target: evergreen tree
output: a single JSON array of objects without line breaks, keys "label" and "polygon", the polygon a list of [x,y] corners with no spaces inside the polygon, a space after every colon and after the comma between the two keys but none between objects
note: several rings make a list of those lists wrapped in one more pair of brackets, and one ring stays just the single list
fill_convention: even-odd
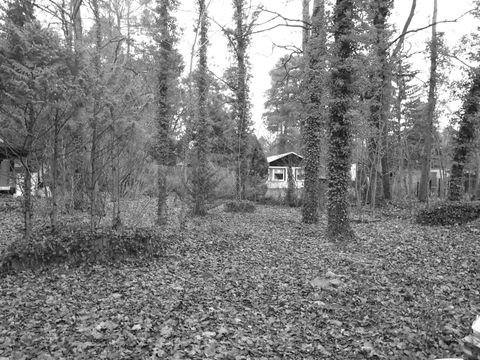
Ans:
[{"label": "evergreen tree", "polygon": [[26,158],[22,160],[24,169],[23,190],[24,208],[25,238],[30,238],[32,229],[32,173],[34,169],[34,153],[44,145],[45,139],[43,135],[49,133],[46,129],[52,108],[51,103],[60,96],[56,93],[61,88],[60,84],[65,71],[63,59],[64,55],[59,45],[60,41],[50,30],[44,29],[34,17],[33,6],[30,1],[15,0],[8,5],[5,20],[1,25],[0,40],[0,108],[3,117],[7,120],[3,127],[3,132],[9,138],[21,143],[22,152],[26,154]]}]

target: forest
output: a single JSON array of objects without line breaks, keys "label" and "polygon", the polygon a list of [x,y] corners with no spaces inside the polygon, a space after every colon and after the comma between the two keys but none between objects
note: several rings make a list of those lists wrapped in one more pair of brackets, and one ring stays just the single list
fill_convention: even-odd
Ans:
[{"label": "forest", "polygon": [[[9,0],[0,5],[0,359],[422,359],[480,359],[480,275],[480,115],[480,41],[480,0],[468,1],[463,12],[451,17],[438,0],[263,0]],[[269,40],[273,60],[265,93],[258,97],[259,77],[260,36]],[[454,44],[446,30],[460,28],[459,40]],[[429,17],[417,18],[428,7]]]}]

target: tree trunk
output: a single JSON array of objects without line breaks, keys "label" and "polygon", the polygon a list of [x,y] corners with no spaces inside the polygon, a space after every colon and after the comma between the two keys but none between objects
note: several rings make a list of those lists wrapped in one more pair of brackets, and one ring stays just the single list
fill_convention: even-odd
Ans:
[{"label": "tree trunk", "polygon": [[[391,72],[387,50],[388,47],[386,27],[386,20],[389,14],[391,3],[387,0],[374,0],[372,5],[374,13],[373,23],[376,30],[375,44],[376,50],[376,56],[378,63],[378,68],[373,75],[372,84],[372,90],[373,94],[370,118],[372,128],[375,132],[369,141],[369,158],[371,168],[377,170],[379,162],[381,165],[382,171],[381,175],[383,195],[384,200],[391,200],[388,151],[388,118],[390,106],[390,94]],[[377,184],[371,181],[370,192],[370,202],[374,207],[375,201]]]},{"label": "tree trunk", "polygon": [[159,40],[159,60],[157,78],[156,100],[157,104],[157,137],[156,141],[158,152],[158,167],[157,180],[158,190],[157,217],[156,221],[158,225],[165,225],[167,222],[167,182],[166,180],[169,155],[169,136],[170,120],[169,103],[170,55],[173,46],[173,42],[169,27],[171,21],[169,12],[171,5],[170,0],[160,0],[158,11]]},{"label": "tree trunk", "polygon": [[101,109],[101,57],[101,43],[102,39],[101,28],[101,20],[98,0],[91,0],[92,8],[95,24],[95,45],[93,57],[93,64],[95,76],[95,87],[93,91],[93,112],[90,123],[91,131],[90,172],[90,223],[91,231],[96,230],[99,220],[98,181],[98,140],[98,128]]},{"label": "tree trunk", "polygon": [[200,25],[199,66],[199,71],[197,83],[198,97],[198,112],[197,135],[196,141],[197,159],[194,183],[194,214],[201,216],[206,215],[206,199],[209,191],[208,187],[207,154],[208,139],[207,138],[207,96],[208,92],[207,75],[208,66],[207,63],[207,46],[208,42],[207,33],[208,27],[205,0],[198,0]]},{"label": "tree trunk", "polygon": [[324,132],[323,130],[326,120],[322,110],[322,105],[325,99],[326,76],[325,72],[326,40],[325,7],[324,0],[315,0],[312,15],[312,25],[311,36],[307,44],[305,72],[306,72],[305,82],[306,98],[306,116],[303,132],[305,177],[302,216],[302,221],[308,224],[317,223],[320,193],[320,165],[322,145],[322,141],[324,141]]},{"label": "tree trunk", "polygon": [[[71,203],[73,209],[84,210],[86,206],[85,201],[86,188],[85,163],[86,156],[84,150],[85,137],[84,130],[86,119],[85,99],[75,99],[73,121],[76,127],[71,144],[75,147],[73,154],[71,176],[72,181],[71,188]],[[85,85],[81,84],[82,72],[85,67],[84,61],[85,61],[83,45],[83,30],[81,12],[81,8],[83,0],[70,0],[71,22],[70,26],[66,25],[68,29],[66,36],[67,44],[69,49],[73,47],[74,51],[73,62],[71,65],[71,71],[73,76],[81,88]],[[70,32],[73,31],[73,36]],[[69,44],[68,42],[74,40]]]},{"label": "tree trunk", "polygon": [[334,12],[334,61],[332,61],[331,80],[331,101],[329,125],[328,193],[327,218],[328,216],[327,235],[333,241],[350,240],[355,236],[349,222],[348,211],[349,205],[347,196],[350,181],[352,124],[348,112],[353,94],[353,80],[350,59],[353,54],[353,45],[352,33],[354,28],[353,17],[354,6],[352,0],[337,0]]},{"label": "tree trunk", "polygon": [[234,0],[234,18],[236,25],[234,36],[235,40],[235,52],[237,63],[237,77],[236,82],[234,111],[237,125],[237,163],[236,186],[236,196],[238,200],[242,200],[246,199],[247,163],[246,157],[248,128],[249,122],[248,96],[247,73],[246,54],[250,32],[244,24],[245,8],[245,0]]},{"label": "tree trunk", "polygon": [[110,113],[112,122],[111,133],[112,142],[111,147],[112,175],[112,188],[111,199],[113,207],[112,208],[112,229],[118,229],[121,225],[120,202],[120,150],[117,144],[117,127],[114,109],[113,105],[110,109]]},{"label": "tree trunk", "polygon": [[434,6],[432,22],[433,23],[432,30],[432,39],[430,53],[430,62],[431,60],[428,100],[427,115],[425,120],[424,135],[424,152],[422,162],[422,168],[419,193],[419,200],[422,202],[428,202],[429,194],[429,185],[431,161],[432,143],[432,139],[434,128],[433,122],[436,103],[436,92],[437,76],[436,72],[438,52],[437,49],[438,45],[436,28],[437,16],[437,0],[434,0]]},{"label": "tree trunk", "polygon": [[33,136],[33,131],[36,120],[34,111],[33,104],[28,104],[25,114],[26,118],[26,134],[24,145],[27,154],[25,160],[23,163],[25,169],[24,184],[23,190],[24,202],[23,211],[24,209],[24,236],[25,240],[31,240],[33,226],[32,219],[33,214],[32,193],[32,173],[31,160],[34,139]]},{"label": "tree trunk", "polygon": [[51,194],[51,207],[50,216],[51,230],[54,234],[57,230],[58,209],[57,198],[57,188],[59,174],[58,173],[59,151],[59,138],[60,132],[59,125],[58,112],[58,108],[54,117],[53,140],[53,150],[52,163],[51,165],[52,169]]},{"label": "tree trunk", "polygon": [[291,166],[288,166],[287,171],[287,186],[286,201],[288,205],[288,206],[293,207],[296,205],[296,196],[295,192],[296,186],[296,182],[294,177],[295,175],[293,170]]}]

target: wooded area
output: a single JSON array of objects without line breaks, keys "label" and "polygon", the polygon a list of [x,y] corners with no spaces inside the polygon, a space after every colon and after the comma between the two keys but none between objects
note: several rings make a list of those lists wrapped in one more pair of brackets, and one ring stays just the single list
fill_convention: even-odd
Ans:
[{"label": "wooded area", "polygon": [[[41,339],[41,358],[77,358],[84,350],[90,357],[182,359],[316,358],[341,359],[432,359],[453,354],[478,359],[476,337],[465,340],[478,308],[480,209],[480,45],[477,28],[465,30],[460,44],[449,44],[440,25],[459,23],[465,16],[480,26],[480,1],[474,0],[467,12],[455,19],[439,19],[439,0],[430,0],[431,14],[422,27],[413,27],[418,0],[408,0],[409,11],[400,28],[393,25],[394,0],[296,0],[298,17],[277,11],[273,3],[230,0],[222,5],[233,15],[227,24],[220,21],[219,9],[205,0],[8,0],[0,9],[0,275],[7,285],[0,292],[0,358],[30,358],[40,348],[22,335],[13,308],[20,304],[31,339],[45,338],[45,329],[34,329],[33,297],[38,292],[45,312],[59,306],[72,343],[53,348],[60,340],[56,323],[47,322],[57,335],[49,346]],[[281,27],[299,28],[298,37],[283,47],[284,53],[271,71],[262,119],[254,117],[252,54],[256,37]],[[68,298],[76,312],[71,321],[58,292],[77,270],[95,296],[106,298],[107,308],[98,307],[99,318],[93,318],[83,305]],[[195,14],[195,23],[186,30],[178,25],[186,11]],[[126,304],[137,291],[141,294],[132,316]],[[421,49],[409,42],[411,35],[426,34]],[[72,280],[72,292],[81,298],[78,280]],[[150,301],[159,309],[139,315]],[[137,276],[152,292],[140,288],[133,276]],[[455,102],[461,104],[457,112],[448,112]],[[187,37],[192,45],[187,51],[182,44]],[[218,33],[227,45],[220,51]],[[47,293],[50,278],[54,295]],[[261,120],[267,131],[258,131]],[[22,290],[17,299],[13,288]]]}]

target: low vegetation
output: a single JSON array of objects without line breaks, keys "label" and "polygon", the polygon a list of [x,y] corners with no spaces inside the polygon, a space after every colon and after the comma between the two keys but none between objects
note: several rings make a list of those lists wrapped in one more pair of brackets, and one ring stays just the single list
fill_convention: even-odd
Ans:
[{"label": "low vegetation", "polygon": [[421,210],[418,214],[416,218],[417,223],[425,225],[432,225],[430,226],[441,225],[445,226],[448,225],[464,224],[480,218],[480,202],[444,202],[435,206]]},{"label": "low vegetation", "polygon": [[244,200],[240,201],[231,200],[233,201],[227,201],[225,204],[225,212],[242,213],[251,213],[255,211],[255,203],[248,201]]}]

